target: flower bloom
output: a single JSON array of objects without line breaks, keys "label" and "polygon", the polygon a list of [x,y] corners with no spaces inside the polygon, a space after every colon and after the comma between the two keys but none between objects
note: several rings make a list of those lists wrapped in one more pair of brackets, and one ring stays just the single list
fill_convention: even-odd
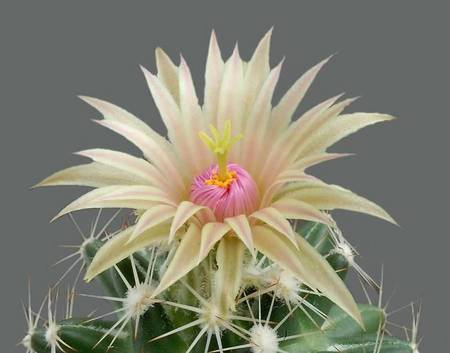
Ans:
[{"label": "flower bloom", "polygon": [[106,149],[90,149],[78,153],[93,161],[55,173],[38,185],[82,185],[96,188],[65,207],[57,217],[81,209],[107,207],[137,209],[137,223],[111,238],[96,255],[86,274],[87,281],[139,249],[164,242],[175,248],[175,253],[153,295],[158,295],[200,263],[215,248],[217,268],[215,299],[223,312],[234,310],[234,300],[239,288],[242,265],[246,251],[254,256],[259,252],[314,290],[319,290],[357,320],[361,318],[353,299],[343,283],[325,260],[301,237],[295,233],[289,221],[298,219],[333,224],[326,210],[343,209],[365,213],[393,222],[392,218],[380,207],[344,188],[329,184],[304,172],[311,166],[347,155],[327,152],[334,143],[365,126],[393,119],[389,115],[374,113],[341,113],[354,99],[339,100],[339,95],[325,100],[307,111],[297,120],[294,114],[312,82],[327,59],[314,66],[298,79],[276,105],[272,107],[272,97],[279,78],[282,62],[271,69],[269,64],[270,30],[262,39],[248,62],[241,60],[237,47],[225,62],[213,33],[211,37],[206,66],[203,105],[199,104],[190,71],[184,59],[176,66],[160,48],[156,52],[157,75],[143,69],[150,91],[168,132],[168,138],[161,136],[132,114],[106,101],[88,97],[81,98],[99,111],[104,117],[96,122],[123,136],[141,150],[144,158]]}]

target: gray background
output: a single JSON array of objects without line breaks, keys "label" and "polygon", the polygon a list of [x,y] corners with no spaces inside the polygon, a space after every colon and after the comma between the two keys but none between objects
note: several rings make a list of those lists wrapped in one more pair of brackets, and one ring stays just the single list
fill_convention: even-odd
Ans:
[{"label": "gray background", "polygon": [[[449,80],[448,9],[438,2],[385,1],[362,5],[357,1],[293,1],[246,1],[242,2],[188,1],[140,4],[110,1],[83,2],[37,1],[2,3],[0,11],[1,169],[1,304],[2,328],[0,332],[3,351],[24,351],[14,345],[22,336],[25,327],[19,299],[25,299],[27,276],[32,278],[33,300],[39,300],[64,267],[50,269],[50,265],[66,252],[57,245],[78,243],[78,234],[67,218],[50,225],[48,221],[58,209],[80,194],[81,190],[74,188],[60,188],[30,191],[29,187],[53,171],[83,161],[70,152],[93,147],[107,147],[136,152],[123,139],[89,121],[97,114],[77,98],[78,93],[104,98],[128,109],[162,132],[162,125],[144,82],[138,63],[154,70],[153,50],[160,45],[175,59],[181,51],[191,66],[198,88],[202,87],[205,58],[210,30],[215,27],[224,53],[229,54],[235,41],[239,41],[242,55],[247,58],[264,32],[274,25],[272,64],[287,56],[277,93],[278,97],[305,70],[333,52],[339,53],[324,69],[308,95],[301,110],[344,90],[350,96],[363,95],[349,110],[376,111],[390,113],[399,117],[398,121],[369,128],[339,143],[334,151],[357,152],[357,156],[316,168],[316,173],[326,180],[349,187],[383,205],[401,224],[400,228],[363,215],[337,212],[336,216],[344,232],[363,255],[360,261],[371,274],[379,275],[381,263],[385,265],[386,293],[397,290],[389,306],[393,309],[419,298],[423,300],[422,352],[447,352],[449,347],[448,256],[450,244],[448,230],[448,84]],[[76,308],[81,314],[97,304],[92,300],[80,299]],[[401,315],[391,320],[406,324],[408,315]]]}]

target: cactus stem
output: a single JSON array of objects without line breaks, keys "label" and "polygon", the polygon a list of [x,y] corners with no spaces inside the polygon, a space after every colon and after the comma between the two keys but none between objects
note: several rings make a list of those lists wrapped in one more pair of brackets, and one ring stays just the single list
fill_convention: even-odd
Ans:
[{"label": "cactus stem", "polygon": [[68,255],[57,261],[53,266],[63,263],[75,257],[75,260],[63,273],[55,283],[53,287],[57,287],[69,274],[73,270],[79,265],[81,265],[77,271],[73,285],[73,288],[76,288],[82,272],[86,265],[85,255],[85,249],[92,241],[97,240],[104,234],[107,228],[114,220],[121,210],[116,211],[105,223],[99,231],[98,227],[102,209],[99,209],[97,215],[93,221],[91,228],[88,234],[85,234],[71,213],[69,215],[72,222],[82,238],[82,241],[80,245],[62,245],[63,248],[73,248],[76,250]]},{"label": "cactus stem", "polygon": [[58,349],[64,351],[64,347],[74,350],[74,348],[69,345],[62,340],[58,335],[59,327],[57,324],[56,319],[58,300],[58,292],[56,292],[53,308],[52,307],[52,289],[50,289],[47,298],[47,324],[45,334],[44,336],[47,343],[51,350],[51,353],[56,353]]},{"label": "cactus stem", "polygon": [[358,253],[352,245],[346,240],[341,231],[335,223],[333,226],[328,226],[329,232],[331,234],[331,238],[334,243],[334,249],[332,249],[326,257],[334,254],[338,254],[344,257],[347,261],[349,267],[354,269],[360,278],[369,285],[373,288],[378,291],[380,289],[378,283],[356,262],[355,258]]}]

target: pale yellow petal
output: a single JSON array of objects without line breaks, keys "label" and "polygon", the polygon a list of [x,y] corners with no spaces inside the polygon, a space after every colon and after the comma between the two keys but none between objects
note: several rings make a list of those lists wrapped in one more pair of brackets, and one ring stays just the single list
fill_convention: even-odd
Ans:
[{"label": "pale yellow petal", "polygon": [[288,198],[283,198],[278,200],[274,203],[271,206],[279,211],[285,218],[290,219],[298,219],[311,221],[325,224],[332,225],[333,223],[332,219],[327,215],[308,203],[296,199]]},{"label": "pale yellow petal", "polygon": [[260,151],[260,153],[264,153],[264,149],[270,148],[270,144],[268,144],[266,139],[270,116],[272,107],[271,103],[274,91],[278,81],[282,65],[281,61],[270,73],[263,85],[257,97],[248,119],[244,120],[245,125],[244,134],[245,137],[242,142],[242,162],[249,170],[254,175],[259,175],[258,171],[262,162],[262,158],[254,158],[255,151]]},{"label": "pale yellow petal", "polygon": [[130,238],[130,241],[143,234],[146,230],[154,227],[174,217],[176,209],[176,207],[169,205],[165,205],[161,204],[153,207],[145,211],[139,218],[132,235]]},{"label": "pale yellow petal", "polygon": [[245,97],[244,119],[246,118],[246,115],[251,113],[251,110],[264,82],[269,74],[270,68],[270,64],[269,59],[271,38],[273,29],[271,28],[262,38],[256,48],[252,57],[246,66],[245,75],[245,85],[243,93]]},{"label": "pale yellow petal", "polygon": [[214,31],[212,31],[211,36],[206,64],[205,75],[204,103],[203,110],[207,121],[216,125],[216,120],[221,83],[224,64]]},{"label": "pale yellow petal", "polygon": [[221,222],[212,222],[206,224],[202,227],[201,234],[201,245],[199,255],[199,263],[207,256],[210,251],[219,240],[231,229],[229,225]]},{"label": "pale yellow petal", "polygon": [[331,57],[329,57],[320,62],[303,74],[292,86],[281,99],[277,106],[273,109],[271,125],[272,130],[271,133],[275,136],[287,127],[295,111],[300,104],[309,88],[322,67],[328,62]]},{"label": "pale yellow petal", "polygon": [[362,322],[359,311],[353,298],[343,282],[324,258],[310,245],[301,237],[297,237],[299,242],[299,249],[295,248],[290,241],[280,234],[266,226],[257,226],[253,228],[255,245],[258,249],[270,259],[284,269],[290,272],[300,280],[313,289],[319,290],[332,301],[341,308],[362,325]]},{"label": "pale yellow petal", "polygon": [[161,140],[163,138],[158,134],[154,130],[141,120],[135,116],[124,109],[117,106],[109,102],[96,98],[84,96],[78,97],[87,103],[100,112],[105,120],[114,121],[119,122],[128,126],[135,129],[139,130],[152,138]]},{"label": "pale yellow petal", "polygon": [[205,206],[197,205],[189,201],[183,201],[178,205],[171,227],[170,231],[169,242],[173,240],[177,231],[194,215],[201,210],[205,208]]},{"label": "pale yellow petal", "polygon": [[163,275],[158,286],[155,290],[153,294],[155,297],[181,278],[197,266],[201,240],[201,235],[200,228],[193,223],[191,223],[186,233],[182,237],[174,256]]},{"label": "pale yellow petal", "polygon": [[99,188],[91,191],[83,195],[71,203],[58,213],[52,220],[52,221],[68,213],[84,209],[97,208],[131,208],[136,209],[149,208],[154,205],[155,201],[151,199],[121,199],[116,200],[114,199],[104,199],[109,195],[113,194],[116,192],[121,192],[125,188],[132,188],[135,186],[129,186],[113,185]]},{"label": "pale yellow petal", "polygon": [[161,81],[166,87],[176,102],[179,102],[178,76],[178,67],[174,64],[170,58],[161,48],[156,48],[155,52],[157,72],[158,77]]},{"label": "pale yellow petal", "polygon": [[89,282],[97,275],[110,268],[122,260],[126,258],[135,252],[147,247],[157,244],[167,239],[169,229],[169,225],[165,224],[147,230],[138,238],[133,241],[129,242],[132,232],[133,234],[134,227],[130,227],[122,231],[106,242],[96,254],[89,267],[85,276],[85,280]]},{"label": "pale yellow petal", "polygon": [[233,231],[237,236],[245,245],[251,253],[255,255],[251,229],[248,219],[246,215],[240,215],[224,219],[224,222],[230,226]]},{"label": "pale yellow petal", "polygon": [[267,207],[254,212],[250,217],[255,218],[265,223],[286,237],[293,245],[297,246],[296,238],[297,236],[293,230],[291,225],[288,220],[284,217],[282,213],[276,209],[272,207]]},{"label": "pale yellow petal", "polygon": [[163,172],[169,182],[175,190],[179,192],[185,188],[182,178],[183,170],[180,165],[174,152],[163,143],[151,139],[141,131],[120,122],[114,121],[101,120],[96,122],[101,125],[110,129],[123,136],[141,150],[145,157],[155,165],[162,174]]},{"label": "pale yellow petal", "polygon": [[242,132],[240,128],[243,100],[242,92],[243,86],[243,64],[236,46],[231,57],[230,57],[225,66],[220,91],[220,96],[218,106],[216,126],[220,131],[224,129],[225,121],[230,120],[232,129],[231,135],[234,136]]},{"label": "pale yellow petal", "polygon": [[309,155],[299,159],[293,164],[291,168],[297,170],[302,171],[311,167],[319,164],[324,162],[349,156],[354,155],[351,153],[319,153],[321,154]]},{"label": "pale yellow petal", "polygon": [[102,163],[129,173],[134,175],[136,177],[146,181],[142,185],[152,185],[167,189],[167,184],[160,172],[153,166],[144,159],[135,157],[125,153],[106,149],[91,149],[77,152],[77,154],[91,159],[96,162]]},{"label": "pale yellow petal", "polygon": [[116,168],[96,162],[75,166],[64,169],[53,174],[43,180],[33,187],[65,185],[73,185],[93,187],[101,187],[115,185],[127,185],[146,184],[146,180]]},{"label": "pale yellow petal", "polygon": [[222,314],[227,314],[229,310],[234,311],[235,309],[235,299],[240,287],[242,271],[242,267],[244,256],[244,252],[245,248],[241,240],[233,236],[225,236],[220,242],[217,250],[216,259],[218,269],[216,274],[216,278],[214,290],[214,299]]},{"label": "pale yellow petal", "polygon": [[308,203],[318,209],[325,210],[342,209],[364,213],[380,218],[392,223],[396,224],[395,220],[383,209],[376,204],[362,197],[355,194],[351,191],[335,185],[330,185],[324,184],[320,186],[318,185],[314,187],[306,187],[289,194],[292,197]]},{"label": "pale yellow petal", "polygon": [[338,141],[351,134],[363,128],[376,123],[393,120],[395,118],[387,114],[371,113],[353,113],[351,114],[341,115],[330,121],[326,124],[312,136],[310,138],[308,142],[300,151],[305,154],[324,152],[329,147]]},{"label": "pale yellow petal", "polygon": [[213,160],[213,156],[207,148],[203,144],[198,135],[200,131],[205,131],[207,127],[201,108],[199,104],[190,70],[183,57],[181,57],[179,80],[180,103],[180,107],[183,117],[184,123],[183,127],[187,146],[189,149],[190,163],[192,167],[195,167],[192,174],[198,174],[210,165]]}]

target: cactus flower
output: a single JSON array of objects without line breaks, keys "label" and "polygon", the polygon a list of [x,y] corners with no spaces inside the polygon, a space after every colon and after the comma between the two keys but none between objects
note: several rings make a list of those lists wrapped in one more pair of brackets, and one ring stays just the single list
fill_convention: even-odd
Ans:
[{"label": "cactus flower", "polygon": [[[294,113],[327,58],[303,74],[276,104],[272,105],[274,91],[280,76],[282,62],[272,69],[269,64],[270,30],[262,39],[248,62],[241,60],[237,45],[231,56],[224,61],[214,33],[211,37],[206,64],[203,104],[199,102],[188,65],[182,57],[178,66],[160,49],[156,50],[157,75],[142,68],[155,104],[167,129],[167,139],[130,113],[106,101],[88,97],[80,97],[104,116],[97,123],[121,135],[140,149],[143,158],[107,149],[89,149],[77,153],[93,161],[59,171],[37,185],[81,185],[95,188],[66,206],[55,218],[79,210],[93,208],[128,208],[136,211],[136,223],[113,236],[98,252],[89,267],[85,278],[89,281],[140,249],[164,243],[175,251],[152,295],[156,297],[196,267],[214,251],[217,268],[215,303],[222,316],[234,311],[245,259],[263,254],[292,278],[291,283],[301,283],[326,296],[362,325],[360,313],[346,286],[324,258],[293,230],[292,220],[306,220],[333,226],[333,221],[327,212],[336,209],[361,212],[396,223],[383,209],[372,202],[341,187],[329,184],[305,172],[311,166],[347,155],[328,152],[329,147],[341,139],[366,126],[393,119],[389,115],[374,113],[342,113],[354,99],[339,100],[339,95],[328,99],[308,110],[297,120]],[[275,338],[268,343],[264,352],[276,352]],[[261,332],[255,329],[252,333],[259,337]]]}]

